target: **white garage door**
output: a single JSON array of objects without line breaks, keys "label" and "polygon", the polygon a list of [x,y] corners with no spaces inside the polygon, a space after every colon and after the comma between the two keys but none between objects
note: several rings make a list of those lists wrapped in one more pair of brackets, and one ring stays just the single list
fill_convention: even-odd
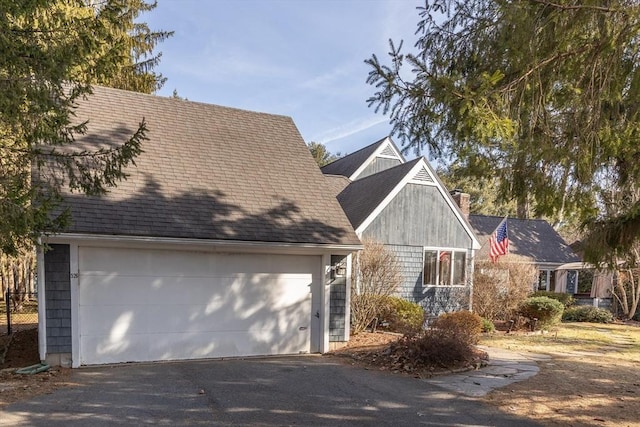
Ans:
[{"label": "white garage door", "polygon": [[276,354],[292,354],[310,351],[311,329],[320,327],[311,323],[312,294],[320,281],[320,257],[306,256],[238,254],[216,254],[201,252],[79,247],[79,306],[80,364],[90,364]]}]

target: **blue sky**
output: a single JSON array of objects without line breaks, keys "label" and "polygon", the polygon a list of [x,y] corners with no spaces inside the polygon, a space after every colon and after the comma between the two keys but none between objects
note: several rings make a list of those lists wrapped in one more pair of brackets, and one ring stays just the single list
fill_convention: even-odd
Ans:
[{"label": "blue sky", "polygon": [[159,0],[157,9],[140,17],[153,29],[173,30],[176,34],[156,48],[164,54],[157,70],[169,79],[158,95],[170,96],[175,88],[179,95],[190,100],[257,111],[292,116],[305,141],[323,142],[331,152],[350,153],[389,134],[388,118],[367,107],[366,100],[375,90],[365,82],[369,69],[363,62],[374,53],[383,59],[388,51],[388,39],[405,40],[405,47],[412,47],[416,38],[414,34],[419,17],[416,7],[424,3],[420,0],[191,0]]}]

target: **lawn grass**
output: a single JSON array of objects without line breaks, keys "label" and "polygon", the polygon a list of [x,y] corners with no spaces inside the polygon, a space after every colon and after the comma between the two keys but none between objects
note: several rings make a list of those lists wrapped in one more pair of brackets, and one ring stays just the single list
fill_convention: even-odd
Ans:
[{"label": "lawn grass", "polygon": [[498,347],[511,350],[544,353],[588,352],[597,351],[616,351],[617,357],[631,361],[640,361],[640,327],[623,324],[613,324],[581,323],[563,323],[556,326],[544,334],[533,334],[496,332],[482,337],[480,343],[484,345]]},{"label": "lawn grass", "polygon": [[539,421],[544,425],[616,427],[621,426],[640,426],[640,327],[635,324],[562,323],[545,334],[531,335],[518,332],[510,334],[500,332],[482,337],[481,344],[511,350],[523,354],[534,353],[551,355],[551,359],[537,362],[540,369],[538,374],[528,379],[494,391],[486,396],[485,400],[503,411]]}]

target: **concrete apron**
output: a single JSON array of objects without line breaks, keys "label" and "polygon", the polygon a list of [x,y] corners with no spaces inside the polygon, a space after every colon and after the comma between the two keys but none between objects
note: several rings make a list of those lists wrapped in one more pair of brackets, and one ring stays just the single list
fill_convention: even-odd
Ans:
[{"label": "concrete apron", "polygon": [[536,375],[539,371],[536,361],[551,360],[551,356],[531,353],[523,354],[501,349],[483,346],[478,347],[487,352],[489,356],[488,366],[480,369],[449,375],[445,375],[423,380],[428,383],[436,385],[450,391],[473,397],[480,397],[484,396],[494,389],[500,388],[515,382],[521,381]]}]

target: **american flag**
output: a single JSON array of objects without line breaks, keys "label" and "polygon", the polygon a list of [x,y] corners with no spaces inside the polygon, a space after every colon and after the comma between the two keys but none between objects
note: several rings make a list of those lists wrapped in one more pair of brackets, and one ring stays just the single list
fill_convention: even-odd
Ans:
[{"label": "american flag", "polygon": [[493,263],[497,261],[499,257],[508,253],[509,247],[509,242],[507,226],[507,218],[504,218],[493,233],[490,238],[490,258]]}]

